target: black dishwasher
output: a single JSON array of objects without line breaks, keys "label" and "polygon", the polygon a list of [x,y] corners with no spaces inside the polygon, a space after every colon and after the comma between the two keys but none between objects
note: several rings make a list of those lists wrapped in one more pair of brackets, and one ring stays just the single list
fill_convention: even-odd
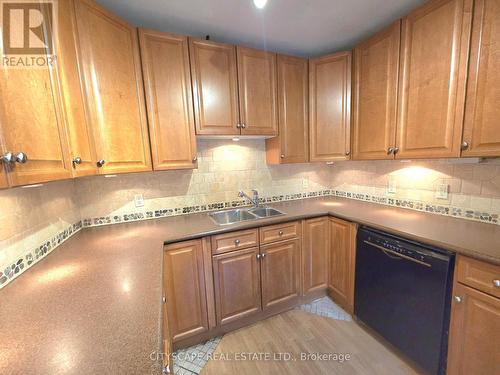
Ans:
[{"label": "black dishwasher", "polygon": [[358,319],[383,337],[429,374],[446,374],[446,364],[454,255],[444,250],[438,249],[367,228],[361,228],[358,233],[356,261],[355,314]]}]

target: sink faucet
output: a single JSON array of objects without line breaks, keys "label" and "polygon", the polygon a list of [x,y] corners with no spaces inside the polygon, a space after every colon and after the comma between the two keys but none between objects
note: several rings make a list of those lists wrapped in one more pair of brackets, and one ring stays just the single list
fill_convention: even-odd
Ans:
[{"label": "sink faucet", "polygon": [[238,194],[238,196],[243,198],[244,197],[249,200],[252,204],[254,208],[260,207],[259,206],[259,194],[257,190],[256,189],[252,189],[253,195],[253,197],[248,196],[244,191],[240,191]]}]

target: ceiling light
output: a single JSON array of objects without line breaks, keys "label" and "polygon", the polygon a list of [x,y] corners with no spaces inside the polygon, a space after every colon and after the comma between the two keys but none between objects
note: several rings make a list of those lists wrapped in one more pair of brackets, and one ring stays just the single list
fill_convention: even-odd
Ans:
[{"label": "ceiling light", "polygon": [[267,4],[267,0],[253,0],[254,5],[259,9],[263,9],[266,5]]},{"label": "ceiling light", "polygon": [[235,137],[231,139],[233,140],[232,141],[236,142],[240,141],[240,138],[239,137]]}]

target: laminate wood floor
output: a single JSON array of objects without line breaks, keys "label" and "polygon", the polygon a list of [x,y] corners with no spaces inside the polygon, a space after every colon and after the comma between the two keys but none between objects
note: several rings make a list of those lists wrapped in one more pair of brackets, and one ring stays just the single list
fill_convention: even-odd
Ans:
[{"label": "laminate wood floor", "polygon": [[[371,374],[390,375],[418,373],[391,351],[364,330],[355,322],[343,321],[317,316],[303,311],[293,310],[223,336],[213,356],[200,374],[207,375],[236,374],[240,375],[273,374],[300,375],[337,374],[342,375]],[[330,360],[304,360],[303,354],[323,353],[331,355]],[[333,354],[351,355],[349,360],[333,360]],[[288,353],[294,360],[280,360],[279,353]],[[261,360],[244,360],[244,355],[263,359]],[[267,354],[271,359],[265,358]]]}]

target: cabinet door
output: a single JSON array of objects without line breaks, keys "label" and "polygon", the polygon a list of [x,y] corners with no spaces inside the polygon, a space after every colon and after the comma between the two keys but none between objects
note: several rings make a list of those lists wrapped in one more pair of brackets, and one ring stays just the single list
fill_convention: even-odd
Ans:
[{"label": "cabinet door", "polygon": [[258,247],[237,251],[213,257],[213,268],[214,276],[217,324],[223,325],[259,312],[261,309],[261,298],[260,267],[257,257],[259,251]]},{"label": "cabinet door", "polygon": [[201,135],[239,135],[239,112],[236,59],[236,50],[234,46],[230,45],[194,39],[189,40],[192,78],[193,82],[193,94],[195,114],[196,134]]},{"label": "cabinet door", "polygon": [[[7,175],[5,167],[1,161],[0,164],[0,189],[1,189],[9,187],[8,178],[7,180]],[[1,153],[1,148],[0,151]]]},{"label": "cabinet door", "polygon": [[354,299],[355,246],[356,230],[355,224],[334,218],[330,218],[330,256],[329,263],[330,267],[329,274],[329,291],[332,299],[349,312],[353,314]]},{"label": "cabinet door", "polygon": [[310,73],[309,77],[310,125],[310,162],[340,160],[349,160],[350,148],[350,118],[351,96],[351,52],[342,52],[315,59],[311,59],[309,65]]},{"label": "cabinet door", "polygon": [[202,240],[195,240],[166,246],[164,250],[164,272],[166,303],[168,313],[169,327],[173,342],[178,341],[199,334],[208,330],[208,317],[203,262]]},{"label": "cabinet door", "polygon": [[139,30],[145,84],[153,164],[154,170],[183,169],[189,169],[197,166],[191,83],[189,64],[188,42],[187,37],[162,33],[151,30]]},{"label": "cabinet door", "polygon": [[498,104],[500,100],[500,2],[496,0],[476,0],[475,4],[472,37],[468,87],[467,94],[464,131],[463,139],[469,146],[462,154],[462,156],[500,156],[500,108]]},{"label": "cabinet door", "polygon": [[449,348],[448,371],[449,375],[486,374],[500,374],[500,347],[497,343],[500,339],[500,299],[493,297],[457,283],[454,289],[454,294],[462,299],[461,303],[453,302],[451,319]]},{"label": "cabinet door", "polygon": [[86,93],[95,143],[97,159],[105,161],[104,165],[99,169],[100,174],[151,171],[151,161],[147,123],[145,109],[143,85],[137,32],[135,28],[90,0],[76,0],[76,14],[80,55],[86,87]]},{"label": "cabinet door", "polygon": [[286,241],[264,246],[261,247],[261,263],[262,285],[262,303],[263,309],[279,304],[291,304],[299,298],[300,294],[300,244],[299,240],[294,240],[290,241]]},{"label": "cabinet door", "polygon": [[323,218],[312,219],[304,221],[304,230],[302,256],[302,263],[303,285],[302,289],[303,295],[320,290],[326,290],[328,285],[328,267],[329,245],[329,220],[327,216]]},{"label": "cabinet door", "polygon": [[353,138],[352,144],[353,160],[374,160],[393,159],[394,155],[391,151],[395,146],[397,107],[398,76],[401,26],[402,22],[398,21],[391,26],[357,46],[354,51]]},{"label": "cabinet door", "polygon": [[77,55],[75,40],[76,21],[75,17],[73,0],[67,0],[58,2],[59,17],[58,20],[58,35],[60,46],[58,53],[58,63],[60,67],[61,74],[60,75],[65,109],[67,120],[67,127],[69,139],[71,164],[73,169],[73,175],[77,177],[97,174],[96,157],[94,143],[90,127],[90,120],[85,104],[85,98],[83,82],[81,80],[80,67]]},{"label": "cabinet door", "polygon": [[267,156],[267,163],[272,164],[295,163],[304,163],[308,161],[309,154],[308,127],[308,60],[290,56],[278,55],[278,80],[279,136],[266,140]]},{"label": "cabinet door", "polygon": [[241,47],[237,47],[238,76],[241,129],[241,135],[267,135],[274,136],[278,134],[277,90],[276,65],[276,54],[269,52]]},{"label": "cabinet door", "polygon": [[5,150],[17,154],[23,152],[27,157],[27,162],[9,165],[11,186],[16,186],[63,179],[72,177],[72,172],[66,128],[66,122],[61,95],[58,64],[49,64],[45,67],[9,67],[3,64],[0,68],[0,130],[3,134],[3,138]]},{"label": "cabinet door", "polygon": [[398,152],[395,158],[454,157],[460,156],[460,146],[462,136],[467,62],[468,58],[472,0],[433,0],[414,11],[403,20],[402,35],[402,50],[399,89],[400,96],[399,107],[397,137]]}]

